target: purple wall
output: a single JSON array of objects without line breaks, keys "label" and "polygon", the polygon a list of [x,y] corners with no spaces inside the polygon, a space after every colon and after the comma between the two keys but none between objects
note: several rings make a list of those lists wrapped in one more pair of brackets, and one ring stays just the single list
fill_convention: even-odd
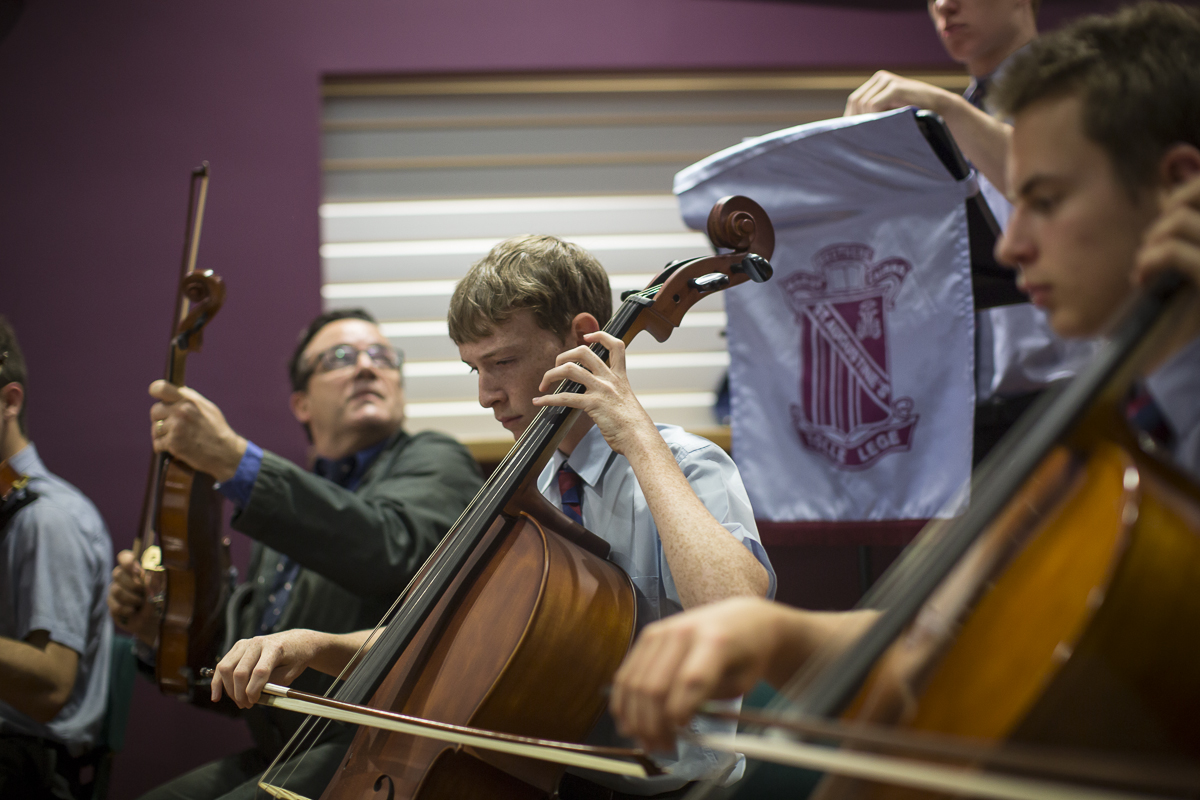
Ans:
[{"label": "purple wall", "polygon": [[[120,0],[103,3],[30,0],[26,14],[0,49],[0,309],[14,323],[30,364],[29,418],[34,438],[50,468],[76,484],[100,506],[118,548],[129,546],[137,520],[148,450],[146,385],[160,374],[181,243],[188,171],[204,158],[212,164],[213,180],[199,263],[225,277],[229,301],[207,333],[204,352],[190,364],[189,382],[218,403],[234,426],[267,448],[301,461],[305,442],[287,412],[283,364],[298,331],[318,310],[319,80],[329,73],[700,68],[798,68],[950,66],[923,12],[873,12],[722,0],[442,0],[438,2],[299,0]],[[249,741],[240,725],[163,699],[142,683],[135,699],[126,751],[118,758],[113,797],[124,798]],[[1099,3],[1059,2],[1046,11],[1049,24]]]}]

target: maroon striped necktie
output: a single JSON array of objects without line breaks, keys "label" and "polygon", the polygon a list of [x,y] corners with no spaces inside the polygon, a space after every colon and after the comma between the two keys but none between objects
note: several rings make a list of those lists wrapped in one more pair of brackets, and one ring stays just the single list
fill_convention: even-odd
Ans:
[{"label": "maroon striped necktie", "polygon": [[563,511],[576,522],[582,525],[582,508],[581,477],[564,462],[557,473],[557,477]]}]

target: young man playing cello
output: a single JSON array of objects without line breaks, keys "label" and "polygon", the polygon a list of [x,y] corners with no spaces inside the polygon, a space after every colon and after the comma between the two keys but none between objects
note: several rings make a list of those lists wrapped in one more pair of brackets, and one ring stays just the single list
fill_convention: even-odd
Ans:
[{"label": "young man playing cello", "polygon": [[[1200,286],[1200,63],[1194,55],[1200,47],[1200,14],[1166,4],[1145,4],[1106,18],[1092,17],[1037,41],[1013,63],[1000,88],[1002,107],[1014,120],[1009,166],[1010,192],[1015,208],[996,255],[1019,269],[1021,283],[1061,336],[1079,337],[1100,335],[1131,293],[1153,273],[1175,268]],[[682,614],[647,627],[617,674],[611,705],[621,731],[656,749],[667,745],[705,700],[741,694],[763,678],[780,686],[818,649],[849,644],[873,620],[873,612],[817,613],[750,599],[736,599]],[[1158,438],[1180,467],[1200,479],[1200,305],[1193,293],[1188,317],[1140,385],[1159,412],[1147,425],[1141,412],[1133,422]]]},{"label": "young man playing cello", "polygon": [[[735,596],[762,597],[773,595],[774,575],[757,535],[752,512],[735,465],[718,446],[673,426],[655,425],[631,390],[625,372],[625,344],[599,329],[611,317],[611,290],[602,266],[581,248],[548,236],[524,236],[502,242],[468,271],[451,300],[449,329],[463,360],[478,375],[479,402],[518,438],[544,405],[567,405],[584,411],[537,482],[543,494],[613,546],[609,558],[628,573],[638,591],[641,614],[653,620],[687,608]],[[366,638],[367,631],[337,637],[304,630],[239,642],[218,665],[213,684],[214,700],[227,691],[240,706],[253,704],[265,682],[290,683],[307,665],[336,675]],[[671,775],[642,780],[592,777],[606,788],[569,774],[559,789],[560,798],[678,793],[688,780],[713,776],[714,757],[696,746],[671,743],[667,750],[676,753]],[[544,394],[568,377],[587,388],[583,394]],[[612,354],[608,365],[587,348],[600,341]]]}]

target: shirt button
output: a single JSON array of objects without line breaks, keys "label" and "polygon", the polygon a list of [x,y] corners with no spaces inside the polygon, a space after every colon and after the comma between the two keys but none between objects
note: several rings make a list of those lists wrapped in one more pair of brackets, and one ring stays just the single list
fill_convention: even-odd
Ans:
[{"label": "shirt button", "polygon": [[273,594],[269,595],[268,600],[270,603],[274,603],[276,599],[276,595]]}]

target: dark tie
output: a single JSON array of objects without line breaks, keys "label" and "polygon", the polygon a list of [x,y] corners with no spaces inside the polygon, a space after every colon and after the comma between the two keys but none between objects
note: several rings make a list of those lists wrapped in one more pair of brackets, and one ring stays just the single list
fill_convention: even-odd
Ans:
[{"label": "dark tie", "polygon": [[[281,554],[267,597],[267,603],[260,621],[259,630],[260,636],[271,632],[277,623],[286,605],[301,568],[300,564],[286,555]],[[337,461],[325,461],[319,465],[318,474],[333,482],[346,488],[352,489],[357,485],[359,477],[354,471],[359,462],[354,454]]]},{"label": "dark tie", "polygon": [[974,79],[972,85],[965,96],[969,103],[979,109],[986,111],[985,103],[990,81],[986,78]]},{"label": "dark tie", "polygon": [[564,462],[557,474],[558,483],[563,511],[571,518],[579,524],[583,525],[582,510],[581,478]]},{"label": "dark tie", "polygon": [[1156,444],[1169,450],[1174,442],[1174,434],[1159,406],[1144,386],[1139,385],[1134,387],[1125,409],[1126,418],[1135,429],[1149,437]]}]

